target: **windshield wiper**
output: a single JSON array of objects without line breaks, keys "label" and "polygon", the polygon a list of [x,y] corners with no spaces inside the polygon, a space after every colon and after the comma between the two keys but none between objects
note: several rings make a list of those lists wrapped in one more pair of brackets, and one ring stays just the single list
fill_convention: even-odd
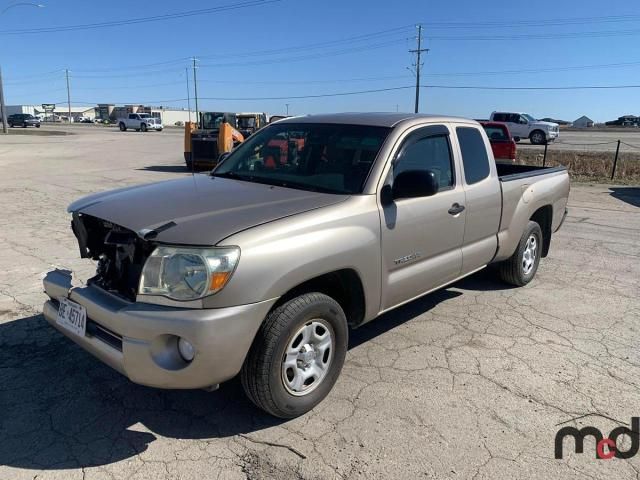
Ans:
[{"label": "windshield wiper", "polygon": [[237,173],[232,171],[227,171],[229,172],[225,172],[219,173],[213,172],[209,175],[216,177],[227,178],[250,181],[253,177],[249,176],[241,175]]}]

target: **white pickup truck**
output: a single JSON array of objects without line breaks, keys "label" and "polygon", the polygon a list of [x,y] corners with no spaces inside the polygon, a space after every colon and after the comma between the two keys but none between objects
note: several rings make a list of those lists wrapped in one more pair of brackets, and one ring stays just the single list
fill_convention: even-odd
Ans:
[{"label": "white pickup truck", "polygon": [[543,145],[554,140],[559,137],[559,125],[556,123],[540,121],[526,113],[500,112],[492,112],[490,119],[492,121],[506,123],[516,142],[520,139],[527,138],[535,145]]},{"label": "white pickup truck", "polygon": [[120,131],[125,131],[130,128],[139,131],[145,132],[148,130],[162,131],[163,127],[160,119],[153,117],[147,113],[130,113],[126,117],[118,119],[118,124]]}]

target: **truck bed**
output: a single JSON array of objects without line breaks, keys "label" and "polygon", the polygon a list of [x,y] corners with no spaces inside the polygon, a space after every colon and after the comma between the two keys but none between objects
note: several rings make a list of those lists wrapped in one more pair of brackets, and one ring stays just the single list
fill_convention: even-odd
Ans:
[{"label": "truck bed", "polygon": [[546,167],[526,165],[496,163],[497,171],[500,181],[505,182],[512,181],[524,178],[548,174],[556,172],[565,171],[567,167]]},{"label": "truck bed", "polygon": [[547,239],[547,247],[551,235],[560,225],[564,217],[569,191],[569,178],[566,167],[544,167],[524,165],[504,164],[496,164],[502,195],[502,214],[498,236],[499,250],[495,260],[499,261],[510,257],[515,250],[528,221],[535,215],[540,215],[545,219],[537,218]]}]

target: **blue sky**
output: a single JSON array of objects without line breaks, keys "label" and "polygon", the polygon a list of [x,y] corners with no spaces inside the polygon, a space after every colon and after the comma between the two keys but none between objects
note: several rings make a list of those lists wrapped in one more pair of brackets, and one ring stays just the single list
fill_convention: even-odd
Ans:
[{"label": "blue sky", "polygon": [[[376,1],[366,0],[282,0],[233,10],[141,24],[31,34],[6,31],[97,23],[176,13],[242,3],[248,0],[226,0],[181,2],[158,0],[153,2],[66,0],[35,0],[46,7],[15,6],[0,16],[0,65],[4,73],[6,104],[66,102],[64,69],[69,68],[73,103],[91,104],[99,102],[129,102],[186,106],[186,67],[190,65],[189,57],[199,57],[198,84],[201,110],[266,111],[272,114],[284,113],[288,102],[290,114],[338,111],[413,111],[414,90],[406,89],[347,96],[285,100],[204,100],[208,98],[286,97],[403,87],[414,84],[413,74],[406,69],[415,60],[407,50],[415,47],[415,23],[424,23],[424,46],[431,50],[424,58],[423,84],[448,86],[531,87],[640,84],[640,56],[637,47],[640,36],[640,5],[635,2],[611,0],[607,2],[593,0],[545,2],[535,7],[512,1],[481,2],[468,0],[452,2],[417,0]],[[472,90],[424,88],[421,92],[421,111],[485,118],[495,109],[510,109],[571,120],[585,114],[599,122],[627,114],[640,114],[640,89],[539,91]],[[0,11],[10,5],[23,2],[0,0]],[[595,65],[609,65],[605,67],[581,68]]]}]

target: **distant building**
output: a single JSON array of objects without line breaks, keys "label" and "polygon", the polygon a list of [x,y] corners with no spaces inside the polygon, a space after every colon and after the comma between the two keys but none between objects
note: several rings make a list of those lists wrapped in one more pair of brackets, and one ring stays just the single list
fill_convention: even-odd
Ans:
[{"label": "distant building", "polygon": [[[14,114],[30,114],[39,117],[44,120],[59,121],[67,121],[67,117],[69,116],[69,108],[67,104],[57,104],[54,109],[53,113],[46,113],[42,106],[42,105],[6,105],[7,116]],[[95,106],[72,106],[70,110],[72,121],[81,118],[87,118],[94,119],[96,115]]]},{"label": "distant building", "polygon": [[582,116],[574,121],[573,123],[573,127],[578,128],[592,128],[594,125],[594,121],[588,117],[586,116]]}]

